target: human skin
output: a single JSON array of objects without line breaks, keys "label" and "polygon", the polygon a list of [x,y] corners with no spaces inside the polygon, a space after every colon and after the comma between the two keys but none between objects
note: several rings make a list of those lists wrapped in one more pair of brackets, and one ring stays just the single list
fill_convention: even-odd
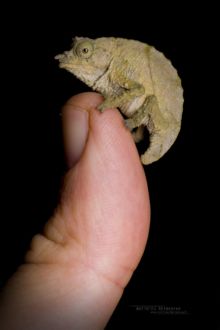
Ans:
[{"label": "human skin", "polygon": [[35,236],[26,255],[25,262],[17,271],[8,282],[1,295],[0,312],[0,318],[1,330],[40,329],[68,330],[77,329],[103,329],[107,323],[119,301],[127,284],[138,264],[145,248],[149,229],[150,215],[149,197],[145,175],[134,143],[130,133],[126,128],[119,112],[115,109],[108,109],[102,114],[95,108],[103,102],[102,96],[95,93],[84,93],[72,97],[63,108],[62,114],[64,138],[64,145],[69,169],[64,178],[60,202],[55,211],[53,216],[46,225],[43,233]]}]

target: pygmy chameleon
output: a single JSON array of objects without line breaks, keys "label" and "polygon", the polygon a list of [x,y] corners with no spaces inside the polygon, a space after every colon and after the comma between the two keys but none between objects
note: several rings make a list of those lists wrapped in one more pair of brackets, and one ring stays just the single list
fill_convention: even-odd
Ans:
[{"label": "pygmy chameleon", "polygon": [[142,140],[144,135],[143,130],[146,126],[149,132],[150,144],[145,153],[141,157],[142,164],[149,164],[156,161],[164,155],[175,141],[180,130],[183,106],[183,90],[181,86],[181,82],[176,71],[169,60],[160,52],[153,47],[139,41],[108,37],[95,39],[77,37],[73,39],[73,44],[71,49],[55,57],[60,62],[59,66],[69,71],[93,89],[101,93],[104,97],[104,102],[97,108],[102,112],[107,108],[118,107],[121,112],[126,116],[125,123],[130,130],[137,129],[132,132],[135,142]]}]

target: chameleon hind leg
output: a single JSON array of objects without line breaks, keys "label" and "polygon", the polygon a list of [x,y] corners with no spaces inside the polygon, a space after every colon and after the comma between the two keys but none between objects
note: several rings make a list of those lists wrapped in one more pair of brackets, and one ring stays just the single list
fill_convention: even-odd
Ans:
[{"label": "chameleon hind leg", "polygon": [[141,154],[141,159],[142,163],[146,165],[154,162],[161,158],[168,150],[175,141],[180,129],[180,123],[177,122],[174,117],[170,115],[170,116],[166,118],[161,114],[156,97],[153,95],[147,97],[144,103],[133,116],[125,121],[127,127],[131,130],[136,127],[143,125],[147,126],[150,136],[150,146],[142,156]]},{"label": "chameleon hind leg", "polygon": [[138,127],[137,128],[134,132],[133,130],[132,135],[135,143],[139,143],[142,139],[143,141],[144,135],[144,129],[145,129],[144,125],[142,125]]}]

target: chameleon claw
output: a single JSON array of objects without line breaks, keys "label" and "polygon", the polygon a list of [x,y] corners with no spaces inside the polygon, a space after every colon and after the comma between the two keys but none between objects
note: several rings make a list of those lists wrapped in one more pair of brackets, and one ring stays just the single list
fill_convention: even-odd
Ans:
[{"label": "chameleon claw", "polygon": [[134,127],[133,128],[133,123],[132,119],[126,119],[124,120],[125,126],[125,127],[131,131],[132,131]]},{"label": "chameleon claw", "polygon": [[102,104],[104,103],[100,104],[97,108],[101,113],[103,113],[105,109],[105,106]]}]

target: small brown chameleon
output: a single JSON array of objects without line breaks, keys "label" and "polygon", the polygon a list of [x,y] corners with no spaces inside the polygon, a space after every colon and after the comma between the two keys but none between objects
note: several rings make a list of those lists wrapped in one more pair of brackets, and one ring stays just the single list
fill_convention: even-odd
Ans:
[{"label": "small brown chameleon", "polygon": [[107,108],[118,107],[123,114],[127,117],[125,124],[131,131],[136,128],[138,129],[132,132],[135,142],[138,142],[143,139],[143,130],[146,125],[149,132],[150,138],[150,145],[145,153],[141,156],[142,164],[149,164],[156,161],[164,155],[175,141],[180,130],[183,106],[183,90],[181,86],[181,82],[176,71],[169,60],[160,52],[153,47],[139,41],[108,37],[95,39],[76,37],[73,41],[72,49],[54,57],[60,61],[59,66],[69,71],[93,89],[99,92],[104,96],[105,100],[98,108],[102,113]]}]

